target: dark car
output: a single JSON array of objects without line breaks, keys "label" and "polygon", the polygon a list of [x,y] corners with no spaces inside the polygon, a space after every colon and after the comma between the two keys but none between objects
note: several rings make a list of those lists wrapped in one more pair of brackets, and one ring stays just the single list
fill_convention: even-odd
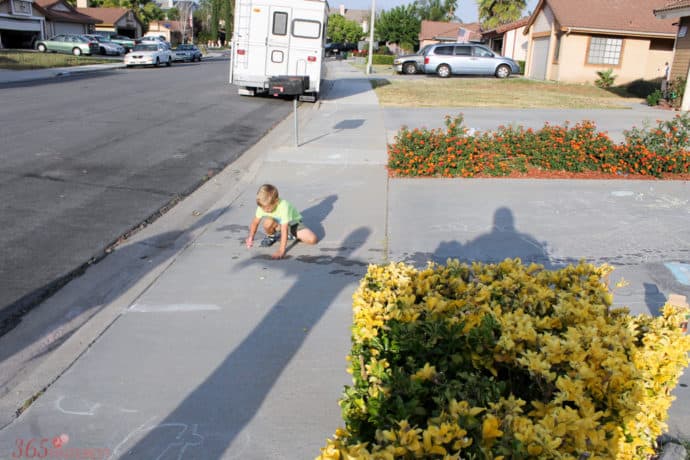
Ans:
[{"label": "dark car", "polygon": [[357,50],[357,44],[351,43],[347,43],[333,42],[325,45],[325,56],[336,56],[343,52],[347,52]]},{"label": "dark car", "polygon": [[173,51],[173,59],[177,61],[188,61],[192,62],[197,61],[201,61],[203,54],[196,45],[190,44],[179,44]]}]

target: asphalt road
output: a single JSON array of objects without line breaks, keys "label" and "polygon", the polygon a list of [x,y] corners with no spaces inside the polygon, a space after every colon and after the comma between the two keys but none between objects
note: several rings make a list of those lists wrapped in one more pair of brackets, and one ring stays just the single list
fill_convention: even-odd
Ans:
[{"label": "asphalt road", "polygon": [[5,331],[16,322],[17,313],[34,303],[85,263],[101,259],[107,248],[125,234],[192,191],[208,178],[233,161],[291,111],[292,102],[274,99],[240,97],[227,82],[229,60],[223,59],[198,63],[175,64],[171,67],[123,69],[28,83],[0,85],[0,198],[0,326],[4,321]]}]

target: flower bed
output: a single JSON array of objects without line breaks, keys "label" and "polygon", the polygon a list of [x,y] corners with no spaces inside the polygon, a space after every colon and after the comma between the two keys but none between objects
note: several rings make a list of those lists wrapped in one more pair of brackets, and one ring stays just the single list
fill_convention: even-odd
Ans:
[{"label": "flower bed", "polygon": [[678,327],[688,312],[666,304],[661,317],[633,316],[624,309],[612,309],[612,296],[606,281],[612,268],[582,263],[551,272],[536,264],[525,266],[517,259],[494,264],[463,264],[450,260],[445,266],[432,264],[422,271],[402,263],[370,267],[353,298],[354,319],[350,360],[353,384],[345,389],[341,404],[346,429],[338,429],[318,459],[341,459],[574,458],[647,458],[654,454],[655,440],[666,428],[665,422],[672,398],[670,394],[687,362],[690,340]]},{"label": "flower bed", "polygon": [[634,128],[625,132],[625,142],[616,145],[605,133],[597,132],[594,122],[584,121],[573,126],[553,126],[546,123],[540,131],[520,127],[502,127],[492,132],[481,132],[471,136],[463,125],[462,115],[456,118],[446,117],[446,129],[412,129],[402,128],[388,149],[389,158],[388,167],[390,175],[400,177],[461,177],[520,176],[535,171],[548,171],[557,173],[592,174],[627,177],[632,176],[667,178],[690,178],[690,116],[686,113],[667,121],[659,122],[657,127],[649,129]]}]

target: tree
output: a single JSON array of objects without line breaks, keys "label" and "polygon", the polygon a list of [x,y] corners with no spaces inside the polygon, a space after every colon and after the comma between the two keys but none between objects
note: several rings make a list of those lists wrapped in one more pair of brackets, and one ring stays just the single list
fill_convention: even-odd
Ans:
[{"label": "tree", "polygon": [[504,24],[512,22],[519,19],[526,7],[526,0],[478,0],[478,13],[479,19],[484,29],[491,29]]},{"label": "tree", "polygon": [[362,27],[355,21],[347,19],[339,14],[333,14],[329,16],[327,35],[333,42],[341,42],[356,43],[362,38],[363,34]]},{"label": "tree", "polygon": [[176,21],[180,19],[180,11],[175,7],[168,9],[166,12],[167,19],[172,21]]},{"label": "tree", "polygon": [[415,0],[414,7],[420,20],[442,21],[447,22],[455,18],[455,12],[457,8],[457,0]]},{"label": "tree", "polygon": [[418,40],[421,24],[421,20],[417,17],[414,5],[398,6],[388,11],[382,11],[376,20],[375,29],[375,33],[377,40],[381,41],[398,43],[402,48],[410,50],[414,48],[418,45]]},{"label": "tree", "polygon": [[165,14],[157,4],[153,2],[150,2],[143,5],[143,8],[139,8],[135,7],[133,8],[144,24],[148,25],[151,21],[158,20],[165,20]]}]

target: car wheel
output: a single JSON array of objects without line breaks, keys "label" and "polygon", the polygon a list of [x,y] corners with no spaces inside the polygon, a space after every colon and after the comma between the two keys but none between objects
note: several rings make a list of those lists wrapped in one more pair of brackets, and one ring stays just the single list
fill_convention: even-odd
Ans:
[{"label": "car wheel", "polygon": [[82,50],[80,48],[76,47],[72,50],[73,55],[77,56],[81,56],[82,52]]},{"label": "car wheel", "polygon": [[169,57],[166,63],[166,66],[169,67],[171,66],[172,61],[170,57]]},{"label": "car wheel", "polygon": [[43,44],[39,44],[37,48],[38,50],[39,51],[44,53],[47,52],[47,49],[45,45]]},{"label": "car wheel", "polygon": [[495,75],[499,78],[506,78],[510,76],[511,74],[511,69],[506,65],[500,65],[497,69]]},{"label": "car wheel", "polygon": [[436,72],[439,77],[444,78],[448,78],[451,74],[450,67],[445,64],[441,64],[443,65],[439,65]]},{"label": "car wheel", "polygon": [[159,67],[160,65],[160,61],[158,57],[157,57],[154,65],[156,66],[154,67]]},{"label": "car wheel", "polygon": [[100,51],[99,49],[101,55],[106,55],[107,53],[105,48],[104,47],[100,47]]},{"label": "car wheel", "polygon": [[417,72],[416,65],[413,63],[405,63],[402,68],[403,72],[404,73],[409,75],[414,74]]}]

